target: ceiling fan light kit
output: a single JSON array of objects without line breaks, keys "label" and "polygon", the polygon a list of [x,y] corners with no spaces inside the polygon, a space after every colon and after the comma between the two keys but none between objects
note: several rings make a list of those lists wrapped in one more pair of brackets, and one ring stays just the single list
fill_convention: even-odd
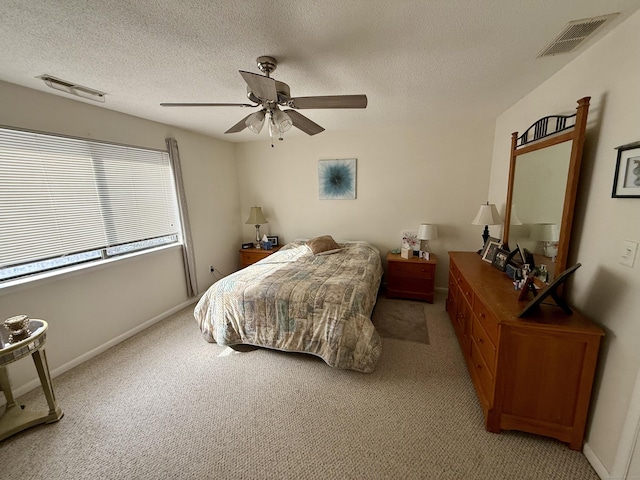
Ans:
[{"label": "ceiling fan light kit", "polygon": [[263,110],[249,115],[246,119],[245,123],[248,129],[257,134],[259,134],[263,127],[265,119],[265,114]]},{"label": "ceiling fan light kit", "polygon": [[[238,71],[247,84],[247,97],[255,104],[225,103],[163,103],[159,105],[169,107],[222,106],[261,107],[259,111],[248,115],[224,133],[238,133],[246,128],[259,135],[263,127],[266,119],[269,125],[269,133],[273,147],[273,137],[283,141],[283,133],[287,131],[293,126],[310,135],[314,135],[324,131],[322,127],[296,111],[300,109],[360,108],[366,108],[368,101],[365,94],[301,97],[291,97],[289,85],[269,77],[271,73],[277,68],[277,62],[275,58],[268,56],[260,56],[256,60],[258,68],[264,75],[243,71]],[[282,111],[278,106],[289,107]]]}]

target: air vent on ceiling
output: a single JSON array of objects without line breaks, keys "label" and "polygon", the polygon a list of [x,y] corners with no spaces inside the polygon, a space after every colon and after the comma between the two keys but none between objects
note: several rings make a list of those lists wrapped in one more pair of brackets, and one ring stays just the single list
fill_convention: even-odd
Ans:
[{"label": "air vent on ceiling", "polygon": [[562,31],[548,45],[543,48],[537,56],[537,58],[571,52],[575,50],[596,32],[618,15],[617,12],[612,14],[569,22]]},{"label": "air vent on ceiling", "polygon": [[35,78],[42,79],[45,83],[49,87],[60,91],[92,100],[103,103],[105,102],[105,93],[94,89],[56,78],[46,74]]}]

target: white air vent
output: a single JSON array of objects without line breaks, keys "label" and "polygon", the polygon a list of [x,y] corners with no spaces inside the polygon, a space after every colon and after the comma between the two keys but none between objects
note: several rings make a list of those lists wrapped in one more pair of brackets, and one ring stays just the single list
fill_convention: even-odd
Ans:
[{"label": "white air vent", "polygon": [[94,89],[70,82],[45,74],[36,78],[42,79],[45,83],[49,87],[60,91],[92,100],[103,103],[105,102],[105,93]]},{"label": "white air vent", "polygon": [[569,22],[558,36],[540,51],[536,58],[571,52],[576,49],[596,32],[618,15],[618,13]]}]

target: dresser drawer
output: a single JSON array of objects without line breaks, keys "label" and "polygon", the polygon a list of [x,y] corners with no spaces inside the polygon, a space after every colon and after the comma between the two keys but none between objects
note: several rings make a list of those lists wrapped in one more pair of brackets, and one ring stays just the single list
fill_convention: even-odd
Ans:
[{"label": "dresser drawer", "polygon": [[452,280],[457,284],[459,281],[460,277],[460,273],[456,265],[452,262],[450,264],[449,274],[449,278],[451,282]]},{"label": "dresser drawer", "polygon": [[471,306],[473,306],[473,292],[469,285],[469,284],[465,278],[460,278],[459,281],[459,288],[462,295]]},{"label": "dresser drawer", "polygon": [[391,262],[389,265],[389,275],[393,277],[402,277],[420,279],[433,279],[435,269],[433,264],[414,262]]},{"label": "dresser drawer", "polygon": [[495,370],[496,347],[484,329],[476,315],[474,315],[472,327],[472,337],[478,348],[486,364],[492,375],[494,374]]},{"label": "dresser drawer", "polygon": [[457,300],[458,285],[456,280],[450,275],[449,277],[448,284],[448,296],[454,300]]},{"label": "dresser drawer", "polygon": [[492,342],[497,346],[498,338],[498,322],[481,301],[476,297],[473,307],[476,316],[482,325],[485,331],[488,335]]},{"label": "dresser drawer", "polygon": [[474,339],[472,339],[471,346],[471,358],[472,366],[476,375],[477,380],[484,396],[488,400],[489,407],[492,405],[493,401],[494,380],[492,374],[486,364]]}]

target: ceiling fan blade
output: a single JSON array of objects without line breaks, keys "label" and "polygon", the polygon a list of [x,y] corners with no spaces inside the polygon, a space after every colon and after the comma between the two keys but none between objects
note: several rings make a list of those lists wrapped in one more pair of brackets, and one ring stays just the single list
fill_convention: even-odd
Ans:
[{"label": "ceiling fan blade", "polygon": [[277,98],[276,81],[272,78],[244,71],[240,71],[240,73],[246,82],[254,96],[255,96],[261,100],[272,102],[277,102]]},{"label": "ceiling fan blade", "polygon": [[314,135],[320,133],[325,130],[325,129],[298,112],[294,110],[282,110],[288,114],[292,121],[294,126],[306,133],[310,135]]},{"label": "ceiling fan blade", "polygon": [[289,105],[293,108],[300,109],[344,108],[366,108],[368,101],[366,95],[362,94],[360,95],[346,95],[324,96],[300,97],[290,99]]},{"label": "ceiling fan blade", "polygon": [[253,114],[249,114],[241,120],[236,124],[223,133],[226,133],[224,134],[231,133],[237,133],[241,131],[246,128],[246,123],[245,123],[249,116]]},{"label": "ceiling fan blade", "polygon": [[257,107],[258,105],[247,104],[243,103],[160,103],[160,106],[167,107],[209,107],[228,106],[251,107]]}]

